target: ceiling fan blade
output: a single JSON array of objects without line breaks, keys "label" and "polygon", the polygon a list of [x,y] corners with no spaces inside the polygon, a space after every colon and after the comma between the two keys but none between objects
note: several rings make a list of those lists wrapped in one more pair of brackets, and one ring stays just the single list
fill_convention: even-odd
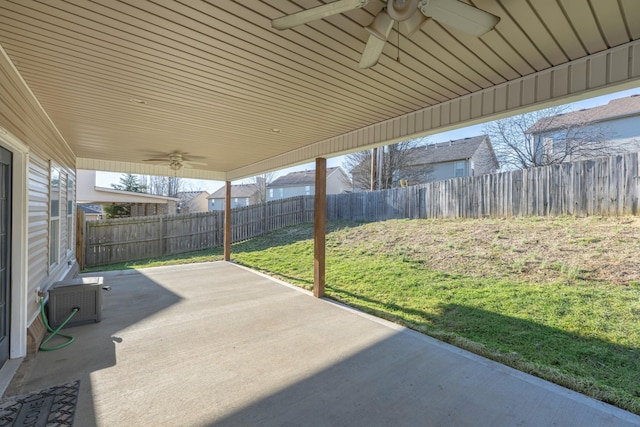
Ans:
[{"label": "ceiling fan blade", "polygon": [[425,16],[431,17],[440,23],[457,29],[478,37],[493,29],[500,19],[499,17],[458,0],[423,0],[419,3],[418,7]]},{"label": "ceiling fan blade", "polygon": [[376,65],[395,22],[384,10],[377,15],[372,23],[365,28],[370,34],[359,64],[359,68],[366,69]]},{"label": "ceiling fan blade", "polygon": [[163,162],[163,163],[168,161],[168,159],[166,158],[150,158],[148,159],[144,159],[141,161],[148,162]]},{"label": "ceiling fan blade", "polygon": [[183,161],[181,162],[185,165],[196,165],[207,166],[207,163],[200,162],[188,161]]},{"label": "ceiling fan blade", "polygon": [[382,53],[386,40],[382,40],[371,33],[362,56],[359,65],[359,69],[366,69],[372,67],[377,64],[378,60]]},{"label": "ceiling fan blade", "polygon": [[272,27],[279,30],[287,29],[316,20],[355,9],[363,7],[372,0],[340,0],[313,8],[301,11],[296,13],[272,20]]}]

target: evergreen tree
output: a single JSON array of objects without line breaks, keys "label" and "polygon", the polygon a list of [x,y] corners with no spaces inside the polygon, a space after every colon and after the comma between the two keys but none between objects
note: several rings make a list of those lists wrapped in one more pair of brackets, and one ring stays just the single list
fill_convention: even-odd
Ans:
[{"label": "evergreen tree", "polygon": [[111,184],[112,188],[123,191],[128,191],[132,192],[145,193],[147,192],[147,186],[140,181],[137,175],[130,174],[126,174],[120,177],[120,184]]},{"label": "evergreen tree", "polygon": [[[111,184],[112,188],[122,191],[128,191],[132,192],[145,193],[147,189],[146,185],[140,182],[138,176],[131,174],[125,174],[119,178],[120,184]],[[129,217],[131,214],[131,208],[130,204],[123,204],[121,205],[116,204],[104,206],[103,209],[107,218],[116,218]]]}]

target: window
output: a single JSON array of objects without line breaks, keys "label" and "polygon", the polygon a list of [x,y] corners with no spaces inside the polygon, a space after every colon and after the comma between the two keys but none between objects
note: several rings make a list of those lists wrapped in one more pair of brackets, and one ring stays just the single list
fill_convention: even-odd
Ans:
[{"label": "window", "polygon": [[459,161],[455,162],[455,177],[464,177],[465,175],[465,161]]},{"label": "window", "polygon": [[279,189],[280,197],[281,198],[285,197],[284,196],[284,189],[282,188]]},{"label": "window", "polygon": [[305,193],[306,195],[310,195],[310,186],[305,186]]},{"label": "window", "polygon": [[74,179],[70,176],[67,181],[67,245],[67,249],[66,247],[68,253],[73,250],[74,242],[73,238],[74,236],[74,209],[73,211],[74,205]]},{"label": "window", "polygon": [[49,236],[49,264],[54,265],[59,262],[60,232],[60,202],[61,196],[60,182],[61,174],[59,169],[55,167],[51,167],[50,172],[50,210],[49,215],[50,219]]},{"label": "window", "polygon": [[273,192],[274,194],[273,189],[269,189],[269,198],[271,199],[274,197]]}]

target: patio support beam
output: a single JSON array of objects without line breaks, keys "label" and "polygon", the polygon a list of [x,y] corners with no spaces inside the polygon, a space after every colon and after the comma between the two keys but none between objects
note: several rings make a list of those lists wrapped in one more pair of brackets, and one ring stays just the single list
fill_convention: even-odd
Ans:
[{"label": "patio support beam", "polygon": [[225,199],[224,232],[224,261],[230,261],[231,257],[231,182],[226,180],[225,185]]},{"label": "patio support beam", "polygon": [[324,296],[325,288],[325,249],[326,227],[326,158],[316,158],[315,177],[314,229],[314,277],[313,296],[320,298]]}]

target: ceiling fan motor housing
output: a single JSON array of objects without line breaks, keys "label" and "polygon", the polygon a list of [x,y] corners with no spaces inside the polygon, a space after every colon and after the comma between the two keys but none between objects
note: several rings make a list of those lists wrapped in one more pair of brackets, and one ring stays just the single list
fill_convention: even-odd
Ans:
[{"label": "ceiling fan motor housing", "polygon": [[417,10],[418,4],[418,0],[388,0],[387,5],[387,12],[391,18],[397,21],[404,21],[410,18]]}]

